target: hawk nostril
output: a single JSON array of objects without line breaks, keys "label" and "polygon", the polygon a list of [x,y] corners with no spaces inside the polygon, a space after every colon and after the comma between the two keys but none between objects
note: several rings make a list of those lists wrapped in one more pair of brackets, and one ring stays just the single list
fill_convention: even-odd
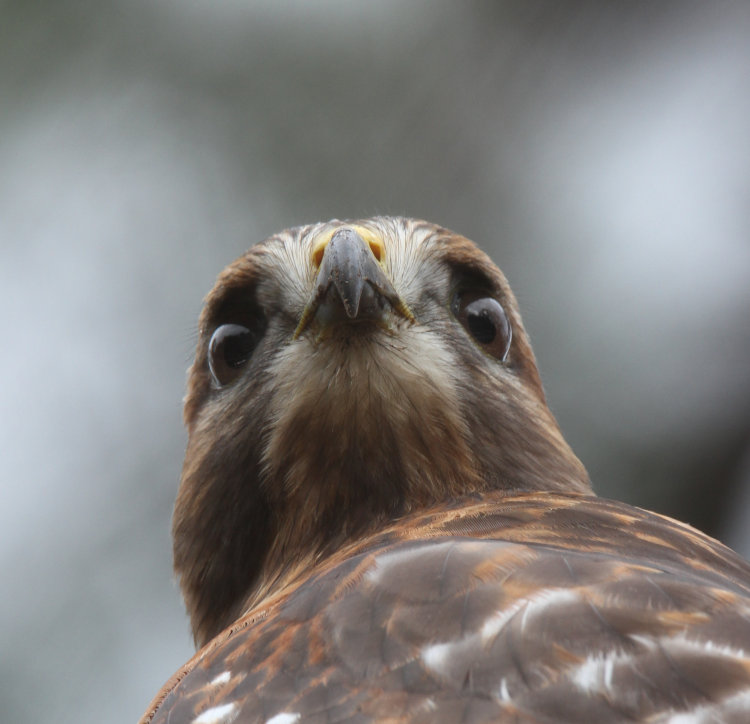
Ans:
[{"label": "hawk nostril", "polygon": [[368,243],[369,247],[377,261],[381,262],[384,255],[384,250],[382,244],[375,240],[369,240]]},{"label": "hawk nostril", "polygon": [[320,267],[328,240],[324,241],[326,242],[318,243],[313,250],[312,256],[312,260],[315,267],[317,269]]}]

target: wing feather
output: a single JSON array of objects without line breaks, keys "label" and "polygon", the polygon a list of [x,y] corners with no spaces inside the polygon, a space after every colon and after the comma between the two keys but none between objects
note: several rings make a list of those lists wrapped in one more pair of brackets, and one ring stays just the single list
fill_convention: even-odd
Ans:
[{"label": "wing feather", "polygon": [[464,500],[404,519],[383,533],[334,554],[259,609],[255,609],[195,657],[158,698],[143,722],[196,721],[208,710],[235,722],[324,722],[647,721],[681,713],[729,720],[750,709],[750,566],[732,552],[689,527],[638,509],[591,496],[535,495]]}]

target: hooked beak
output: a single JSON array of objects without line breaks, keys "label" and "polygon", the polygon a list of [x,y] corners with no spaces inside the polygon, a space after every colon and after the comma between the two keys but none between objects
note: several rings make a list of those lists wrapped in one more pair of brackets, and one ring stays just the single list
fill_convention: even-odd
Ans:
[{"label": "hooked beak", "polygon": [[391,283],[374,252],[381,258],[385,249],[377,242],[367,243],[354,228],[346,227],[337,230],[324,246],[316,250],[312,263],[320,263],[313,294],[302,315],[294,335],[295,340],[314,321],[323,331],[337,324],[369,321],[383,325],[391,313],[414,323],[414,317]]}]

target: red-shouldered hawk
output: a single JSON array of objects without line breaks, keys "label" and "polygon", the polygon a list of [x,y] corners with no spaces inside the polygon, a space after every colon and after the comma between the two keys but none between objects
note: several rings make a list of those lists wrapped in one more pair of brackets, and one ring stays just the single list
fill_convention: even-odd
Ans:
[{"label": "red-shouldered hawk", "polygon": [[199,652],[165,685],[142,722],[181,724],[332,722],[750,722],[750,566],[732,551],[688,526],[630,506],[594,497],[586,471],[564,440],[547,406],[532,351],[513,296],[503,274],[469,240],[432,224],[396,217],[298,227],[269,238],[224,270],[207,299],[184,409],[189,439],[173,524],[175,562]]}]

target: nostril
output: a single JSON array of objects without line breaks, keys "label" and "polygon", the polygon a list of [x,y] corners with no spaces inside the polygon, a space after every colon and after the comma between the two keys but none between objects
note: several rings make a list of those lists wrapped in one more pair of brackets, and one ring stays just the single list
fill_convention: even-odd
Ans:
[{"label": "nostril", "polygon": [[326,239],[321,241],[320,241],[314,246],[312,254],[312,259],[314,266],[316,269],[320,268],[325,251],[327,245],[330,239]]},{"label": "nostril", "polygon": [[322,261],[323,256],[325,247],[321,247],[315,250],[313,254],[313,262],[317,269],[319,268]]},{"label": "nostril", "polygon": [[369,247],[378,262],[382,261],[384,251],[382,245],[376,241],[370,239],[369,243]]}]

